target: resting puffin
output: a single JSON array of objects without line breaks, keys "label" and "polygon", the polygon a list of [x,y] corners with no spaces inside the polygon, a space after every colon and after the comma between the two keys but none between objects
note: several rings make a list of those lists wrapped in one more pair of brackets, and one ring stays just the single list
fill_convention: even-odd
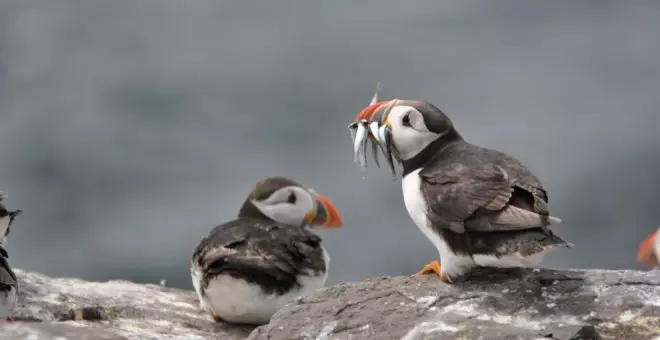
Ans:
[{"label": "resting puffin", "polygon": [[338,210],[330,200],[308,187],[291,179],[283,177],[269,177],[257,183],[239,211],[238,218],[216,227],[199,243],[192,256],[191,269],[192,282],[199,298],[201,307],[212,315],[214,320],[245,324],[266,324],[273,314],[292,298],[309,294],[324,286],[328,275],[329,256],[321,243],[321,238],[313,233],[309,227],[324,228],[339,228],[343,222]]},{"label": "resting puffin", "polygon": [[21,213],[21,210],[17,210],[11,211],[6,208],[2,201],[8,196],[0,190],[0,235],[2,235],[0,238],[0,318],[6,320],[11,320],[17,297],[18,284],[16,280],[16,276],[8,262],[8,254],[5,248],[11,225],[15,217]]},{"label": "resting puffin", "polygon": [[655,231],[653,232],[645,238],[640,247],[637,256],[637,261],[655,268],[660,268],[660,237],[657,236],[660,231],[660,227]]},{"label": "resting puffin", "polygon": [[442,262],[434,261],[426,265],[418,274],[433,272],[445,282],[450,282],[476,266],[505,268],[535,266],[550,250],[574,246],[553,233],[547,226],[559,223],[560,219],[549,215],[547,192],[538,178],[518,160],[502,152],[477,146],[465,141],[445,114],[431,103],[424,101],[394,99],[375,103],[362,110],[357,119],[370,127],[370,136],[381,145],[388,158],[395,157],[403,166],[402,190],[406,209],[414,223],[437,248]]}]

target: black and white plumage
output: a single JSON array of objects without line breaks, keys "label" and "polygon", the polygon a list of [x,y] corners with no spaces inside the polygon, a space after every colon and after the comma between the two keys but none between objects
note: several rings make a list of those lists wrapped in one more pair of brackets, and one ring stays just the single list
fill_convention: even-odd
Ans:
[{"label": "black and white plumage", "polygon": [[394,100],[373,104],[358,115],[362,119],[367,119],[369,124],[378,123],[378,134],[372,137],[402,163],[403,169],[402,189],[406,208],[412,220],[438,249],[442,264],[435,261],[425,267],[422,272],[433,271],[445,281],[450,281],[476,266],[495,267],[525,267],[537,265],[550,250],[573,245],[553,233],[547,226],[560,223],[560,219],[549,215],[547,192],[539,179],[518,160],[502,152],[477,146],[465,141],[454,127],[450,119],[439,109],[428,101]]},{"label": "black and white plumage", "polygon": [[5,246],[10,229],[15,217],[21,213],[21,210],[9,211],[5,206],[3,200],[8,196],[0,191],[0,235],[3,235],[0,239],[0,319],[6,319],[11,317],[16,304],[18,287],[16,276],[9,264],[8,259],[8,255]]},{"label": "black and white plumage", "polygon": [[285,177],[270,177],[258,182],[244,203],[236,219],[216,227],[202,240],[193,253],[191,267],[192,281],[199,298],[201,307],[214,316],[215,321],[223,320],[234,323],[257,324],[267,323],[272,315],[291,299],[309,294],[323,287],[327,278],[330,258],[321,243],[321,238],[313,233],[307,226],[334,228],[342,226],[342,220],[335,206],[328,199],[303,185]]}]

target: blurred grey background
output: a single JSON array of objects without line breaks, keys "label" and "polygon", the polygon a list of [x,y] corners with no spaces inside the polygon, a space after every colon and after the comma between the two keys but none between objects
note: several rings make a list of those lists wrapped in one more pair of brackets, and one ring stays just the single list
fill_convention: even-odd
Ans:
[{"label": "blurred grey background", "polygon": [[660,223],[660,133],[660,2],[625,1],[401,1],[267,2],[150,0],[132,1],[3,0],[0,4],[0,187],[10,195],[8,205],[25,210],[15,224],[8,247],[12,266],[57,276],[74,276],[100,280],[120,278],[153,283],[165,278],[169,285],[191,288],[188,263],[194,246],[213,226],[233,218],[254,182],[268,175],[287,175],[310,185],[334,201],[344,216],[345,228],[321,233],[333,259],[329,284],[379,275],[412,274],[438,255],[431,243],[416,229],[404,209],[399,180],[394,183],[388,169],[369,168],[367,180],[352,159],[348,123],[370,99],[378,81],[384,83],[383,98],[427,99],[446,111],[468,141],[506,151],[522,160],[540,176],[549,189],[551,209],[564,221],[554,229],[578,247],[549,255],[543,267],[643,268],[634,263],[639,242]]}]

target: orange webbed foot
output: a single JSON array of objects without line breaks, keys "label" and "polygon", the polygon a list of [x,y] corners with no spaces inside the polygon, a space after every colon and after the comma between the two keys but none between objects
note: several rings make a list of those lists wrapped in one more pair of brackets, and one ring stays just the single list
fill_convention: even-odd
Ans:
[{"label": "orange webbed foot", "polygon": [[441,265],[439,261],[435,260],[425,265],[420,271],[415,274],[415,276],[419,276],[433,273],[438,276],[440,277],[441,281],[446,282],[444,283],[449,283],[451,282],[447,276],[442,273],[441,269]]},{"label": "orange webbed foot", "polygon": [[216,313],[212,313],[212,316],[215,322],[219,322],[217,323],[223,322],[223,319]]}]

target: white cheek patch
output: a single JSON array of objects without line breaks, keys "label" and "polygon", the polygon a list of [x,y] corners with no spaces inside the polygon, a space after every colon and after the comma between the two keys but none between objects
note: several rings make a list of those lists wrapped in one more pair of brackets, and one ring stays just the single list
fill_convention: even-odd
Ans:
[{"label": "white cheek patch", "polygon": [[[392,109],[388,117],[388,120],[392,126],[392,136],[394,144],[402,159],[406,160],[415,156],[440,136],[440,135],[429,131],[425,125],[421,113],[414,108],[409,106],[397,106]],[[402,121],[403,115],[410,113],[411,126],[403,126]]]},{"label": "white cheek patch", "polygon": [[302,217],[297,217],[301,215],[296,206],[285,203],[267,204],[263,202],[252,201],[255,206],[265,215],[269,218],[277,222],[289,225],[293,225],[302,223]]},{"label": "white cheek patch", "polygon": [[432,133],[427,127],[424,121],[422,114],[417,111],[413,111],[410,115],[410,122],[412,127],[416,130],[421,133]]},{"label": "white cheek patch", "polygon": [[[280,189],[274,193],[267,199],[263,201],[251,201],[264,215],[277,222],[289,225],[301,225],[306,214],[314,208],[314,202],[308,192],[298,187],[289,187]],[[286,201],[292,190],[295,194],[297,199],[295,204],[291,204]]]}]

